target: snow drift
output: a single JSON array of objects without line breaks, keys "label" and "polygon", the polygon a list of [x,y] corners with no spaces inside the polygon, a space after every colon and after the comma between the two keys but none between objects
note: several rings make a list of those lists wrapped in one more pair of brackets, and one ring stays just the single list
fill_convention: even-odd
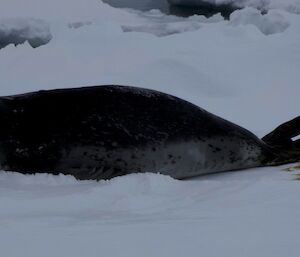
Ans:
[{"label": "snow drift", "polygon": [[250,24],[256,26],[260,31],[266,35],[274,34],[276,33],[280,33],[284,31],[289,27],[289,23],[287,19],[282,15],[276,11],[269,11],[267,14],[263,15],[256,9],[248,7],[249,8],[241,9],[243,10],[233,12],[230,16],[230,20],[229,24],[234,25],[232,26],[242,25],[246,25]]}]

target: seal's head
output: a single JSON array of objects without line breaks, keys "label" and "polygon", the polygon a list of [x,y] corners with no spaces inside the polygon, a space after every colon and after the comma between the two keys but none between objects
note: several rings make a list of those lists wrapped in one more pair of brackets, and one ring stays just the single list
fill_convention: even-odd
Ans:
[{"label": "seal's head", "polygon": [[300,160],[300,139],[292,140],[300,134],[300,116],[299,116],[291,120],[282,124],[270,133],[261,139],[269,145],[272,149],[276,156],[270,163],[274,165],[296,162]]}]

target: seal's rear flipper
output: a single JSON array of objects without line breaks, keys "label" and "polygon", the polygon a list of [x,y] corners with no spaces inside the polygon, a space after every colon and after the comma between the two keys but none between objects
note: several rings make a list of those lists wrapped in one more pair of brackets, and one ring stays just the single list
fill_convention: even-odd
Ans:
[{"label": "seal's rear flipper", "polygon": [[278,153],[281,157],[281,162],[287,162],[296,161],[300,160],[300,139],[293,141],[296,136],[300,135],[300,116],[299,116],[289,121],[284,123],[279,126],[274,130],[261,139],[271,147],[278,151]]}]

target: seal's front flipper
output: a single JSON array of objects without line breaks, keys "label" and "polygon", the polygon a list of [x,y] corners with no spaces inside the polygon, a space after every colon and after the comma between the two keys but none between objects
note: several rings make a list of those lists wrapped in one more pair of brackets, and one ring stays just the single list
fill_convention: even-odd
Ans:
[{"label": "seal's front flipper", "polygon": [[279,126],[274,130],[262,138],[262,140],[275,150],[277,151],[280,157],[277,161],[281,163],[285,163],[295,161],[300,161],[300,139],[294,141],[293,139],[300,134],[300,116],[299,116],[289,121],[284,123]]}]

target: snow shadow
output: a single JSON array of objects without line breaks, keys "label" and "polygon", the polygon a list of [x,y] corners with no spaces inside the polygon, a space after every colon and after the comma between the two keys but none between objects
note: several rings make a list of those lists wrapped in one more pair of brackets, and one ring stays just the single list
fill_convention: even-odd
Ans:
[{"label": "snow shadow", "polygon": [[199,3],[197,5],[187,4],[181,1],[161,0],[147,0],[143,1],[137,0],[125,0],[121,1],[117,0],[101,0],[105,3],[117,8],[128,8],[143,11],[149,11],[155,9],[159,10],[164,13],[178,16],[183,17],[187,17],[195,15],[203,15],[207,17],[210,17],[220,12],[223,17],[228,18],[232,12],[239,8],[228,4],[222,4],[218,5],[210,3],[206,1],[198,1]]},{"label": "snow shadow", "polygon": [[5,47],[10,44],[14,44],[16,46],[25,43],[26,41],[34,48],[47,44],[52,38],[49,25],[45,21],[37,19],[27,18],[29,19],[21,18],[11,18],[7,19],[0,19],[0,49]]}]

